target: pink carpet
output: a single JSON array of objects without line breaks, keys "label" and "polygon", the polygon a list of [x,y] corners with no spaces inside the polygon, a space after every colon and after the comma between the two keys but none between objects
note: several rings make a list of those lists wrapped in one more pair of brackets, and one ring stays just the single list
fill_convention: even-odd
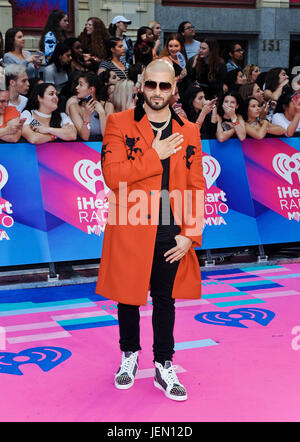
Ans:
[{"label": "pink carpet", "polygon": [[186,402],[176,403],[166,398],[153,384],[151,305],[141,308],[141,341],[143,349],[140,354],[140,369],[133,389],[125,391],[116,390],[113,384],[113,375],[119,365],[121,355],[118,346],[118,329],[115,304],[94,294],[95,284],[35,289],[0,291],[0,325],[2,332],[0,339],[0,388],[2,399],[0,406],[0,421],[16,421],[37,422],[41,421],[94,422],[187,422],[299,421],[300,392],[300,264],[292,263],[272,266],[239,267],[203,272],[203,297],[201,301],[177,300],[175,333],[176,351],[174,360],[181,382],[187,387],[189,398]]}]

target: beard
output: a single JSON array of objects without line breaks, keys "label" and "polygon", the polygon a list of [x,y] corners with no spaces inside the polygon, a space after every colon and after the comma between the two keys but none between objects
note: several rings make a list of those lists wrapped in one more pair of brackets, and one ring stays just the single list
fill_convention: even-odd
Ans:
[{"label": "beard", "polygon": [[[169,106],[172,96],[172,94],[165,98],[156,96],[154,96],[149,99],[145,93],[144,95],[144,99],[147,105],[153,110],[161,110],[168,106]],[[157,99],[157,103],[156,101]]]}]

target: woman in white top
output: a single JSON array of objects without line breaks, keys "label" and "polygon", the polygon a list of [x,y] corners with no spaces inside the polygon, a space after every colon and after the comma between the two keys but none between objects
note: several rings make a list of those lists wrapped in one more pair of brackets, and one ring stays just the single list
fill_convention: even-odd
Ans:
[{"label": "woman in white top", "polygon": [[288,93],[283,94],[279,99],[272,119],[272,123],[282,126],[285,130],[285,135],[288,137],[292,137],[296,132],[300,132],[300,94],[297,92],[292,94]]},{"label": "woman in white top", "polygon": [[77,132],[71,119],[64,113],[60,113],[58,109],[58,101],[57,92],[53,84],[47,83],[40,83],[35,89],[30,102],[32,110],[26,110],[22,112],[21,119],[25,119],[24,125],[22,131],[22,135],[29,143],[38,144],[54,141],[58,138],[65,141],[71,141],[77,139]]}]

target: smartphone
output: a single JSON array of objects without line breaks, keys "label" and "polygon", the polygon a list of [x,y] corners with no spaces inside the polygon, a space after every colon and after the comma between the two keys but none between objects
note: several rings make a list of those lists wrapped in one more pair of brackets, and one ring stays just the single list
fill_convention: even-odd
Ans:
[{"label": "smartphone", "polygon": [[85,101],[88,102],[92,99],[92,97],[89,93],[89,95],[85,97]]},{"label": "smartphone", "polygon": [[30,126],[32,129],[38,126],[42,126],[41,125],[36,119],[34,119],[30,122]]},{"label": "smartphone", "polygon": [[225,121],[223,122],[222,123],[222,127],[224,131],[226,131],[232,129],[232,127]]},{"label": "smartphone", "polygon": [[178,52],[177,55],[177,59],[179,64],[182,69],[184,69],[186,66],[186,62],[184,57],[182,53],[180,52]]},{"label": "smartphone", "polygon": [[295,104],[299,101],[300,95],[300,93],[295,93],[294,95],[293,93],[292,100]]}]

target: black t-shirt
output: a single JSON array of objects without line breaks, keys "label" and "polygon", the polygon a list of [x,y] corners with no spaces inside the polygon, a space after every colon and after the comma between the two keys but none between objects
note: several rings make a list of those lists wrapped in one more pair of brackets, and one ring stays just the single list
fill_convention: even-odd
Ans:
[{"label": "black t-shirt", "polygon": [[[179,226],[178,227],[176,223],[172,211],[170,203],[169,194],[169,184],[170,162],[170,157],[169,157],[161,161],[163,169],[161,189],[168,192],[162,192],[162,195],[160,199],[159,217],[156,241],[159,242],[172,242],[175,236],[179,234],[181,230]],[[168,137],[172,134],[172,119],[168,126],[163,130],[161,135],[161,139],[164,139]],[[164,125],[165,123],[150,122],[152,123],[150,124],[158,129]],[[155,137],[158,131],[153,130]]]}]

